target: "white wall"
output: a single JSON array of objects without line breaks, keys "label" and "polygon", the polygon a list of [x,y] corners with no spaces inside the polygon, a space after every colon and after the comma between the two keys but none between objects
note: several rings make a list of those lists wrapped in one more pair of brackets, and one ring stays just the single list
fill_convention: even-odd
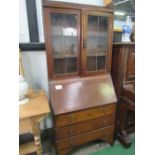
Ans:
[{"label": "white wall", "polygon": [[103,0],[50,0],[52,1],[56,1],[69,2],[73,3],[86,4],[90,5],[103,6]]},{"label": "white wall", "polygon": [[23,52],[22,55],[22,60],[25,73],[24,75],[27,81],[35,90],[42,89],[46,92],[47,96],[48,94],[48,84],[47,69],[47,65],[45,51],[36,51],[34,52],[31,51],[27,52]]},{"label": "white wall", "polygon": [[25,0],[20,0],[19,3],[19,40],[20,44],[22,42],[28,42],[30,41],[29,36],[28,21],[27,17],[26,4]]},{"label": "white wall", "polygon": [[[34,52],[31,51],[27,52],[23,52],[22,55],[22,59],[24,71],[24,74],[25,78],[30,86],[32,86],[34,90],[36,90],[43,89],[46,93],[47,96],[49,96],[48,89],[48,84],[47,67],[46,56],[45,51],[36,51]],[[52,122],[50,114],[45,120],[40,123],[41,130],[42,129],[48,128],[52,127]]]}]

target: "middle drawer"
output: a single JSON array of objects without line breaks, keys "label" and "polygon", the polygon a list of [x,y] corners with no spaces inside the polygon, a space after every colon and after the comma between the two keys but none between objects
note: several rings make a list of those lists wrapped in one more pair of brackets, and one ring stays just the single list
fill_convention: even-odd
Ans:
[{"label": "middle drawer", "polygon": [[88,121],[72,125],[60,128],[56,128],[56,139],[61,139],[63,138],[72,136],[87,132],[93,130],[97,129],[110,125],[114,123],[114,113],[113,115],[109,115],[104,117],[102,117]]}]

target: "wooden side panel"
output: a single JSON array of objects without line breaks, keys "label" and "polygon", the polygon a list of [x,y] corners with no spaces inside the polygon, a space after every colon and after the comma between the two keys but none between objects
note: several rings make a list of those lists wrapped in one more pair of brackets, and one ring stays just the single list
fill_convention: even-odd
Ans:
[{"label": "wooden side panel", "polygon": [[112,70],[111,72],[113,81],[117,96],[121,95],[120,94],[121,89],[123,81],[124,82],[128,82],[134,80],[135,74],[135,44],[114,44],[113,47],[112,65]]},{"label": "wooden side panel", "polygon": [[119,59],[120,49],[117,47],[113,46],[112,61],[112,69],[111,70],[112,78],[116,92],[116,94],[118,94],[118,90],[117,89],[118,85],[118,81],[119,69],[118,70],[119,66]]},{"label": "wooden side panel", "polygon": [[127,50],[129,50],[128,55],[127,65],[126,70],[127,71],[126,74],[126,80],[134,80],[135,76],[135,48],[136,47],[132,46]]},{"label": "wooden side panel", "polygon": [[63,126],[72,124],[81,122],[97,118],[109,115],[114,113],[116,104],[112,104],[110,105],[109,105],[102,107],[92,109],[84,111],[77,112],[69,114],[58,116],[56,116],[55,125],[57,127],[61,127]]}]

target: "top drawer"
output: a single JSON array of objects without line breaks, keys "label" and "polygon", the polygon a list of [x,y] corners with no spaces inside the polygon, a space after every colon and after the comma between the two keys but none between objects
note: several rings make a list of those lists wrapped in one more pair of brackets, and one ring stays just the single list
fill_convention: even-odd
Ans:
[{"label": "top drawer", "polygon": [[82,111],[78,112],[76,112],[68,114],[57,116],[56,115],[55,122],[55,127],[60,127],[72,124],[77,123],[84,121],[90,120],[96,118],[112,114],[116,111],[115,110],[116,105],[115,104],[111,104],[109,105],[108,105],[101,107],[96,108]]}]

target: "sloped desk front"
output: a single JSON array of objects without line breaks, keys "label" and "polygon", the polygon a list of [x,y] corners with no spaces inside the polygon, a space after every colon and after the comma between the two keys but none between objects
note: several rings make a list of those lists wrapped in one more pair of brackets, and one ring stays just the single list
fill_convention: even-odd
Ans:
[{"label": "sloped desk front", "polygon": [[115,112],[117,99],[115,93],[110,74],[106,75],[89,77],[77,78],[58,80],[54,80],[50,82],[51,104],[54,116],[55,138],[55,142],[57,154],[66,154],[73,148],[90,141],[97,139],[102,139],[109,142],[109,143],[113,143],[113,139],[115,116]]}]

